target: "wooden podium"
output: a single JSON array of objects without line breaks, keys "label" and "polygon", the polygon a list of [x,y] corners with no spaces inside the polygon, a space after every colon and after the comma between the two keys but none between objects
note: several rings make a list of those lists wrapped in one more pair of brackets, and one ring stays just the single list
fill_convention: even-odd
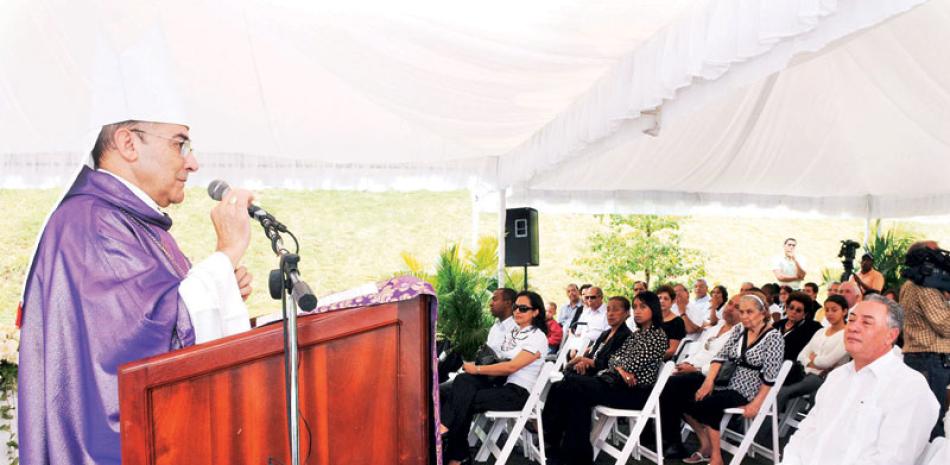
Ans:
[{"label": "wooden podium", "polygon": [[[298,319],[300,356],[301,462],[317,465],[380,464],[420,465],[428,463],[432,433],[430,348],[428,295],[411,300],[305,316]],[[122,460],[124,465],[236,464],[290,464],[286,423],[282,325],[276,324],[122,366],[119,376]]]}]

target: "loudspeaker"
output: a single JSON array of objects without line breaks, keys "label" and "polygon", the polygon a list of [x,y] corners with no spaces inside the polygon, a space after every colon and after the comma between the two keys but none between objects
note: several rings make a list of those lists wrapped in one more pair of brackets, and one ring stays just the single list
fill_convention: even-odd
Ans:
[{"label": "loudspeaker", "polygon": [[539,246],[538,213],[535,208],[515,208],[506,210],[505,237],[505,266],[539,266]]}]

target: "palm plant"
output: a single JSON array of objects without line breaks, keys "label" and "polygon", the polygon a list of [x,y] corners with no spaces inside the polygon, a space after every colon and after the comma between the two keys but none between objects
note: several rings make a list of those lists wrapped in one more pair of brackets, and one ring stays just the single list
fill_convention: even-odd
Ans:
[{"label": "palm plant", "polygon": [[[437,330],[441,337],[450,341],[451,351],[459,354],[466,359],[471,359],[479,347],[487,338],[487,334],[493,322],[488,306],[493,291],[498,288],[496,272],[498,243],[495,237],[485,236],[479,239],[476,250],[463,249],[459,244],[450,244],[442,249],[436,262],[434,273],[428,273],[420,260],[405,252],[401,255],[407,270],[400,274],[410,274],[431,283],[436,292],[439,303]],[[517,288],[513,283],[520,282],[520,272],[510,276],[506,273],[505,286]]]},{"label": "palm plant", "polygon": [[898,289],[905,279],[900,276],[907,250],[918,238],[914,233],[898,227],[892,228],[881,234],[881,220],[876,220],[873,226],[871,238],[865,250],[873,256],[875,268],[883,275],[885,280],[884,289]]}]

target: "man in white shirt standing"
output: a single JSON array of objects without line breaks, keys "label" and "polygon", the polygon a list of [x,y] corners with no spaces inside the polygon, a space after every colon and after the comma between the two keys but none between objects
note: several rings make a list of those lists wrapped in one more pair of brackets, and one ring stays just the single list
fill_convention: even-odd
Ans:
[{"label": "man in white shirt standing", "polygon": [[607,306],[604,300],[601,288],[594,286],[585,290],[584,300],[585,306],[574,331],[575,336],[586,338],[590,342],[595,341],[605,331],[609,330],[609,326],[607,322],[606,313]]},{"label": "man in white shirt standing", "polygon": [[802,283],[802,279],[806,276],[804,260],[796,254],[797,240],[793,238],[787,238],[784,243],[784,254],[778,257],[773,268],[773,273],[777,281],[781,284],[788,285],[794,290],[800,290]]},{"label": "man in white shirt standing", "polygon": [[928,442],[930,431],[937,418],[939,406],[922,375],[906,366],[893,352],[892,348],[903,324],[904,311],[899,304],[878,295],[872,295],[856,305],[851,314],[845,336],[845,346],[853,360],[831,372],[817,393],[815,405],[785,448],[782,465],[875,465],[913,465]]}]

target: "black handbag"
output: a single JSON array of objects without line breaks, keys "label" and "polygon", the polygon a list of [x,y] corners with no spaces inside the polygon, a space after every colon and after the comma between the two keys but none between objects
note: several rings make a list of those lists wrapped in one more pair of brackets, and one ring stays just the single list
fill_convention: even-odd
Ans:
[{"label": "black handbag", "polygon": [[735,360],[729,359],[722,363],[716,377],[714,381],[714,386],[727,386],[735,372],[737,364]]},{"label": "black handbag", "polygon": [[[714,381],[714,386],[724,387],[728,385],[738,366],[742,366],[754,370],[762,370],[761,366],[752,365],[746,360],[747,342],[748,333],[744,331],[740,339],[740,354],[738,359],[729,358],[721,364],[719,371]],[[765,336],[767,332],[773,330],[772,328],[767,328],[760,338]]]},{"label": "black handbag", "polygon": [[478,349],[475,355],[474,361],[475,365],[490,365],[498,363],[502,361],[498,356],[494,350],[486,344],[482,344]]}]

